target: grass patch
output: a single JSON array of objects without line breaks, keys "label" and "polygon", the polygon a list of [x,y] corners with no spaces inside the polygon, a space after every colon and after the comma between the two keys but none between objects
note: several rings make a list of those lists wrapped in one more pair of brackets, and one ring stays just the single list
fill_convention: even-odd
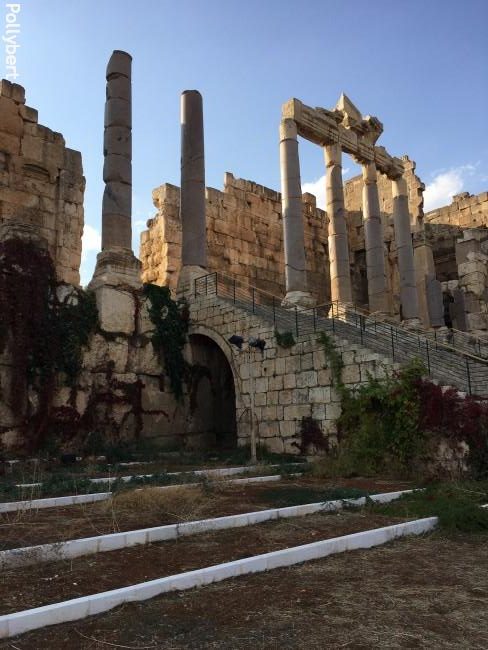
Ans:
[{"label": "grass patch", "polygon": [[368,496],[369,492],[358,488],[345,488],[341,487],[319,488],[296,486],[284,486],[268,488],[262,492],[263,499],[277,507],[282,507],[300,505],[307,503],[315,503],[336,500],[356,498]]},{"label": "grass patch", "polygon": [[189,487],[183,486],[174,486],[174,488],[166,490],[159,490],[154,487],[146,487],[141,489],[125,491],[117,494],[110,500],[99,504],[100,512],[111,512],[114,520],[114,528],[118,528],[117,522],[126,524],[132,522],[136,524],[141,518],[174,523],[199,519],[210,510],[215,500],[202,486]]},{"label": "grass patch", "polygon": [[448,532],[478,533],[482,532],[488,533],[488,509],[484,509],[479,506],[488,502],[488,481],[465,481],[463,482],[442,483],[430,486],[424,490],[414,492],[388,504],[383,505],[371,504],[367,507],[373,512],[412,519],[439,516],[439,528]]}]

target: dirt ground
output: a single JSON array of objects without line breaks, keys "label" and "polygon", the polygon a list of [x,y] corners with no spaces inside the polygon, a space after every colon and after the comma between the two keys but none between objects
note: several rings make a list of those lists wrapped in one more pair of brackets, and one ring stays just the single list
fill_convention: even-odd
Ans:
[{"label": "dirt ground", "polygon": [[0,615],[125,586],[246,557],[396,523],[402,519],[364,512],[343,512],[329,514],[319,514],[258,524],[250,527],[217,531],[144,546],[140,546],[82,557],[67,561],[40,564],[19,569],[3,570],[0,585]]},{"label": "dirt ground", "polygon": [[[408,483],[388,480],[358,479],[325,480],[308,477],[261,484],[234,485],[221,482],[209,493],[202,492],[202,488],[190,488],[192,497],[190,506],[182,513],[176,506],[172,509],[163,503],[160,508],[142,503],[135,507],[124,507],[124,495],[118,499],[98,503],[4,514],[0,515],[0,550],[118,532],[194,519],[221,516],[295,504],[290,501],[290,489],[305,488],[299,502],[304,503],[322,500],[319,491],[342,487],[365,490],[374,493],[393,491],[413,487]],[[283,499],[279,498],[280,489],[283,493]],[[306,495],[309,487],[311,495]],[[274,494],[273,500],[269,495]]]},{"label": "dirt ground", "polygon": [[488,646],[488,557],[486,537],[464,536],[449,539],[436,534],[431,536],[403,539],[382,547],[338,555],[294,567],[239,578],[185,592],[163,596],[142,603],[126,605],[106,614],[33,632],[0,643],[0,650],[110,650],[114,648],[129,648],[135,650],[217,649],[236,650],[326,649],[347,648],[352,650],[409,648],[459,650],[485,650]]}]

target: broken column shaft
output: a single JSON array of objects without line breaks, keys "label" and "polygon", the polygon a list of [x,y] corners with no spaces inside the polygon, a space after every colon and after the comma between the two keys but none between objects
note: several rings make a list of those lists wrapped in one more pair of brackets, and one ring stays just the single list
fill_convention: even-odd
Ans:
[{"label": "broken column shaft", "polygon": [[131,210],[132,206],[132,150],[131,85],[131,67],[132,57],[125,52],[115,50],[111,56],[107,67],[106,76],[107,83],[106,90],[104,144],[104,163],[103,176],[105,184],[102,207],[102,250],[120,248],[132,250]]},{"label": "broken column shaft", "polygon": [[181,98],[181,187],[180,210],[182,229],[182,271],[185,272],[185,267],[197,267],[196,271],[205,269],[207,264],[205,180],[204,147],[203,115],[202,96],[197,90],[187,90],[182,93]]}]

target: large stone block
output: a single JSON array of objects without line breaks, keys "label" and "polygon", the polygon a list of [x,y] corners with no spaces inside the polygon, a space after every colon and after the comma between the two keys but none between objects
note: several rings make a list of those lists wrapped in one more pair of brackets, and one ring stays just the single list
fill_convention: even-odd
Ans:
[{"label": "large stone block", "polygon": [[130,335],[134,332],[135,326],[135,302],[132,294],[109,286],[102,286],[96,290],[96,297],[100,326],[103,331],[110,333],[122,333],[126,335]]},{"label": "large stone block", "polygon": [[317,375],[317,371],[311,370],[305,371],[297,375],[297,388],[311,387],[316,386],[318,380]]}]

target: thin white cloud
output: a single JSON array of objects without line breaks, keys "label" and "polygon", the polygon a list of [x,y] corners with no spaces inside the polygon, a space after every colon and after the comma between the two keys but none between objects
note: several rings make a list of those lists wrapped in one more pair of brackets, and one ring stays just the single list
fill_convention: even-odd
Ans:
[{"label": "thin white cloud", "polygon": [[302,183],[302,194],[307,193],[313,194],[316,198],[317,203],[317,207],[325,210],[326,202],[325,190],[326,182],[326,176],[324,175],[313,182],[308,182]]},{"label": "thin white cloud", "polygon": [[450,169],[446,171],[442,171],[435,176],[431,182],[427,184],[424,193],[424,211],[428,212],[437,208],[450,204],[454,195],[462,192],[465,185],[466,178],[473,175],[476,170],[476,166],[468,164]]},{"label": "thin white cloud", "polygon": [[96,255],[101,249],[101,233],[95,228],[89,224],[85,224],[82,239],[82,251],[80,269],[80,281],[82,286],[86,286],[91,279],[95,265],[96,259]]},{"label": "thin white cloud", "polygon": [[[327,209],[326,208],[326,176],[325,174],[319,178],[315,181],[302,183],[302,193],[308,193],[312,194],[316,197],[317,203],[317,207],[323,210]],[[351,167],[347,167],[342,169],[342,175],[343,177],[347,175],[351,172]]]},{"label": "thin white cloud", "polygon": [[101,249],[101,233],[95,228],[89,224],[85,224],[83,233],[82,242],[82,260],[86,259],[87,256],[90,251],[94,251],[99,252]]}]

